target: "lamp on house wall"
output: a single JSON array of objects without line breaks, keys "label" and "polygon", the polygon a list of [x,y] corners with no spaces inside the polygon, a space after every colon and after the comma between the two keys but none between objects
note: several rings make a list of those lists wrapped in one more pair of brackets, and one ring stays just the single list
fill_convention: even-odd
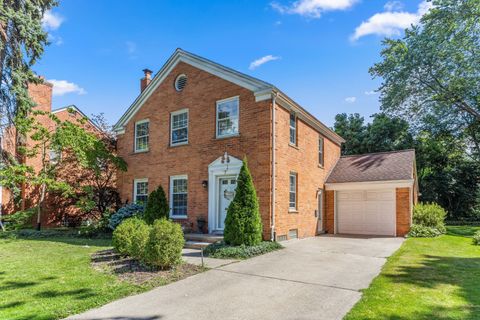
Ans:
[{"label": "lamp on house wall", "polygon": [[202,186],[205,188],[209,187],[208,186],[208,180],[203,180],[202,182]]}]

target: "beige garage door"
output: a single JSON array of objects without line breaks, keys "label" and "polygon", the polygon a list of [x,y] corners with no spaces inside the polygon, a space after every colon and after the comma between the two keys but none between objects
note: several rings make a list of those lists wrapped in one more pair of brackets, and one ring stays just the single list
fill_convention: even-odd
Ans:
[{"label": "beige garage door", "polygon": [[350,234],[379,235],[384,235],[395,236],[395,189],[384,189],[384,190],[344,191],[337,191],[337,233]]}]

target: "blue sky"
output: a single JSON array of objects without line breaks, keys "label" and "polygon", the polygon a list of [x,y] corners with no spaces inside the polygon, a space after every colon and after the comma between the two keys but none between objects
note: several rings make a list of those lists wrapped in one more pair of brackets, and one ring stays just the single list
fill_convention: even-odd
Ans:
[{"label": "blue sky", "polygon": [[379,110],[378,95],[372,93],[381,81],[371,79],[367,69],[380,59],[381,41],[385,36],[400,36],[405,27],[417,22],[426,5],[420,0],[393,1],[381,0],[299,0],[295,2],[283,0],[271,1],[223,0],[199,1],[115,1],[111,0],[93,1],[79,1],[65,0],[44,16],[44,27],[49,33],[51,45],[46,48],[43,58],[35,67],[36,71],[54,83],[54,108],[74,104],[88,115],[103,112],[110,123],[115,123],[139,93],[139,80],[143,74],[141,70],[147,67],[156,73],[178,46],[183,49],[274,84],[329,126],[333,125],[335,114],[342,112],[350,113],[357,112],[367,117]]}]

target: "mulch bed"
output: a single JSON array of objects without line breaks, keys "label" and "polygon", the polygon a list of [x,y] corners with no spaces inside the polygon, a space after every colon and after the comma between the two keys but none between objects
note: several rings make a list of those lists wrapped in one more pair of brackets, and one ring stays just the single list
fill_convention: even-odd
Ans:
[{"label": "mulch bed", "polygon": [[120,280],[139,285],[150,285],[154,286],[163,285],[186,278],[206,270],[200,266],[184,263],[168,270],[161,270],[147,266],[136,260],[129,257],[122,256],[110,249],[98,251],[92,255],[92,267],[97,270],[106,273],[116,275]]}]

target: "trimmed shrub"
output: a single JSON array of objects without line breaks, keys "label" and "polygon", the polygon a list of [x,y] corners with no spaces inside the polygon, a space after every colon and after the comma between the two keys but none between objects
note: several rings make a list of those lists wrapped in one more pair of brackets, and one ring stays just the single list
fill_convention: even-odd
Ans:
[{"label": "trimmed shrub", "polygon": [[5,228],[9,230],[18,230],[27,227],[31,227],[32,225],[32,218],[36,213],[36,208],[30,208],[32,209],[27,209],[22,211],[18,211],[12,214],[8,215],[4,215],[2,216],[3,220],[5,223]]},{"label": "trimmed shrub", "polygon": [[475,233],[473,237],[473,241],[475,245],[480,245],[480,230],[476,232]]},{"label": "trimmed shrub", "polygon": [[147,242],[149,234],[149,228],[145,221],[137,217],[133,217],[125,220],[117,227],[113,233],[112,242],[113,245],[116,250],[123,255],[128,255],[132,257],[139,258],[141,257],[142,252],[144,252],[145,246]]},{"label": "trimmed shrub", "polygon": [[235,196],[227,210],[227,215],[225,220],[224,239],[225,243],[231,245],[243,245],[250,246],[260,244],[262,240],[262,232],[263,228],[259,210],[258,200],[252,177],[248,168],[247,160],[245,157],[237,181],[237,186]]},{"label": "trimmed shrub", "polygon": [[109,223],[108,225],[110,229],[115,230],[120,223],[124,220],[131,217],[136,216],[143,217],[144,207],[138,204],[132,203],[128,204],[121,208],[109,218]]},{"label": "trimmed shrub", "polygon": [[412,225],[408,234],[409,237],[436,237],[442,235],[442,232],[437,229],[438,228],[429,227],[417,224],[412,224]]},{"label": "trimmed shrub", "polygon": [[222,242],[218,242],[210,245],[206,247],[204,251],[205,255],[214,258],[226,259],[230,258],[237,259],[246,259],[255,256],[263,254],[283,248],[281,244],[277,242],[264,241],[259,244],[252,246],[247,246],[243,245],[237,246],[230,246]]},{"label": "trimmed shrub", "polygon": [[151,193],[148,197],[147,203],[145,208],[144,217],[145,221],[149,224],[153,224],[155,220],[163,218],[168,219],[169,217],[169,213],[170,209],[168,203],[165,192],[161,186],[160,186]]},{"label": "trimmed shrub", "polygon": [[430,227],[436,229],[442,233],[446,233],[445,223],[446,211],[442,207],[435,203],[419,203],[414,207],[413,214],[413,224],[417,224],[426,227]]},{"label": "trimmed shrub", "polygon": [[142,259],[146,264],[164,269],[180,264],[182,260],[181,259],[182,249],[185,242],[182,230],[180,225],[166,219],[159,219],[153,223]]}]

